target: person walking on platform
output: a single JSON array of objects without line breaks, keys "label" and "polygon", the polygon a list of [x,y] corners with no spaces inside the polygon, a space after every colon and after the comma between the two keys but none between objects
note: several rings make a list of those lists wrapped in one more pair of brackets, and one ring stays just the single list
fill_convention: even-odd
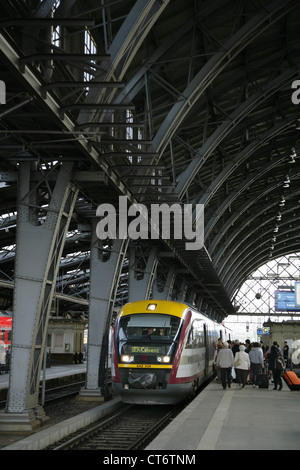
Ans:
[{"label": "person walking on platform", "polygon": [[[273,381],[274,382],[275,382],[276,368],[276,360],[278,355],[278,351],[276,346],[274,345],[272,345],[270,349],[270,351],[268,355],[268,360],[269,374],[271,374],[270,379],[272,375]],[[277,388],[276,386],[275,390]]]},{"label": "person walking on platform", "polygon": [[286,367],[284,358],[277,352],[277,356],[275,360],[274,379],[274,389],[272,390],[277,390],[277,385],[279,385],[278,391],[279,389],[279,392],[282,388],[282,378],[281,378],[285,371],[285,369]]},{"label": "person walking on platform", "polygon": [[234,357],[232,352],[227,342],[225,342],[224,345],[223,349],[220,349],[219,352],[217,360],[217,366],[220,367],[221,376],[221,380],[223,389],[226,389],[226,384],[227,382],[228,388],[231,388],[231,383],[232,379],[231,375],[231,371],[234,364]]},{"label": "person walking on platform", "polygon": [[235,356],[238,351],[239,353],[239,347],[240,345],[239,340],[235,340],[234,343],[233,347],[232,348],[233,355]]},{"label": "person walking on platform", "polygon": [[245,351],[246,347],[244,345],[240,345],[239,347],[239,351],[235,355],[235,361],[234,365],[236,370],[237,378],[237,380],[241,389],[245,387],[250,368],[250,360],[249,356]]},{"label": "person walking on platform", "polygon": [[257,342],[255,342],[253,346],[253,349],[249,352],[249,356],[251,364],[250,367],[252,371],[252,379],[253,387],[259,388],[258,387],[258,375],[262,373],[262,368],[264,368],[264,361],[263,354],[262,350]]},{"label": "person walking on platform", "polygon": [[215,360],[216,372],[217,376],[216,380],[221,381],[221,374],[220,367],[217,363],[217,361],[219,353],[220,350],[223,349],[223,344],[219,343],[218,343],[215,356]]},{"label": "person walking on platform", "polygon": [[284,359],[286,363],[287,368],[289,366],[288,361],[289,347],[287,341],[284,341],[283,354]]}]

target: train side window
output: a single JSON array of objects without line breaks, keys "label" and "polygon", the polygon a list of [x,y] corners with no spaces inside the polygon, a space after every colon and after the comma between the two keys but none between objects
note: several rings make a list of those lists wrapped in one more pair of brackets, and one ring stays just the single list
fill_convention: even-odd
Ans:
[{"label": "train side window", "polygon": [[185,345],[185,349],[191,349],[193,347],[193,343],[194,335],[193,325],[192,325],[188,335],[187,340]]},{"label": "train side window", "polygon": [[202,321],[196,320],[195,320],[193,324],[195,332],[194,345],[194,347],[198,348],[206,346],[205,345],[205,335],[204,331],[205,325]]}]

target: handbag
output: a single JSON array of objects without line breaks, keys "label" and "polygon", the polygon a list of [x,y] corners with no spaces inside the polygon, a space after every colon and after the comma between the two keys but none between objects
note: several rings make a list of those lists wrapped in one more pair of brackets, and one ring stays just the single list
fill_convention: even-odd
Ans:
[{"label": "handbag", "polygon": [[241,363],[242,362],[239,356],[234,363],[234,367],[238,367]]}]

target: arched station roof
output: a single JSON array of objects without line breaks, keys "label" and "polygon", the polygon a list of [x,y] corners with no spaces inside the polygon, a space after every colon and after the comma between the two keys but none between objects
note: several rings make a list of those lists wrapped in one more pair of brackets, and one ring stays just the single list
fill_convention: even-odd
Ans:
[{"label": "arched station roof", "polygon": [[97,206],[105,202],[117,203],[119,196],[126,196],[131,203],[138,202],[148,206],[153,203],[204,204],[205,247],[197,251],[185,251],[183,241],[157,241],[164,264],[172,263],[206,300],[224,316],[234,311],[230,299],[250,273],[272,257],[299,251],[300,162],[299,153],[300,109],[296,102],[300,57],[300,3],[296,0],[256,0],[250,1],[212,0],[62,0],[6,0],[1,3],[0,38],[0,79],[6,84],[6,104],[0,105],[0,232],[1,308],[10,308],[13,279],[18,167],[26,161],[35,173],[39,199],[32,202],[38,222],[42,223],[59,166],[72,162],[75,169],[75,180],[80,190],[62,259],[57,290],[74,297],[74,308],[88,298],[89,267],[89,235],[87,226],[95,216]]}]

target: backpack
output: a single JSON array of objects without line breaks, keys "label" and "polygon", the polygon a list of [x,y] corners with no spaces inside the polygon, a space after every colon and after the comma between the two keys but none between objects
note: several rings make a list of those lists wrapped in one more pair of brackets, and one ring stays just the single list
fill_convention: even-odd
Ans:
[{"label": "backpack", "polygon": [[276,368],[279,370],[285,370],[286,366],[284,359],[282,356],[278,356],[277,359],[277,363]]}]

